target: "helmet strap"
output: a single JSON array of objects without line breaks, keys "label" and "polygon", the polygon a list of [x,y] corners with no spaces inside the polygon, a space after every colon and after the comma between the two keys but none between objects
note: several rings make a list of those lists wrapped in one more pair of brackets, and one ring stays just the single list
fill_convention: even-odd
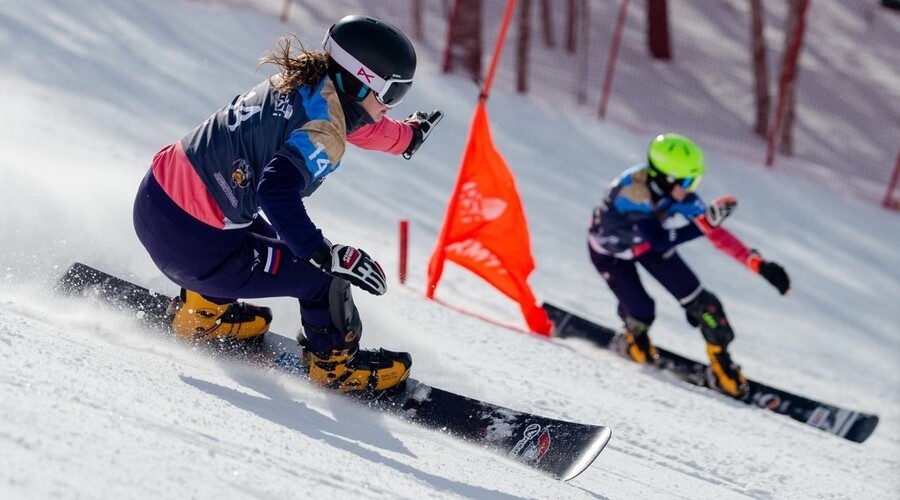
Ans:
[{"label": "helmet strap", "polygon": [[[345,70],[339,69],[333,73],[333,80],[337,89],[353,101],[359,103],[363,101],[370,91],[370,88],[356,81],[355,78],[351,80],[351,85],[345,85],[344,78]],[[352,87],[357,85],[360,87],[355,96],[352,93]]]},{"label": "helmet strap", "polygon": [[337,87],[339,91],[346,94],[346,91],[344,87],[342,76],[340,72],[335,73],[335,82]]},{"label": "helmet strap", "polygon": [[670,196],[673,189],[674,189],[675,183],[669,182],[668,176],[656,170],[651,166],[652,171],[648,177],[647,184],[654,198],[659,199]]},{"label": "helmet strap", "polygon": [[363,85],[360,89],[356,96],[356,101],[357,99],[360,103],[361,102],[365,99],[368,94],[370,90],[367,86]]},{"label": "helmet strap", "polygon": [[650,177],[647,183],[652,195],[653,195],[654,199],[660,199],[669,195],[671,190],[667,191],[658,183],[656,177]]},{"label": "helmet strap", "polygon": [[660,170],[648,159],[647,163],[649,167],[648,178],[648,185],[653,193],[659,197],[666,197],[670,195],[676,184],[676,179],[672,179],[671,177]]}]

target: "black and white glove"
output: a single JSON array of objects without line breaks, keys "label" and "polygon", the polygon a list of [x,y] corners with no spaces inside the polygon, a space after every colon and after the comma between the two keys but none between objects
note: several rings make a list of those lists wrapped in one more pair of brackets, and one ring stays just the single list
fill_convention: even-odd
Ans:
[{"label": "black and white glove", "polygon": [[706,215],[706,220],[711,227],[717,227],[721,225],[727,217],[731,215],[737,208],[737,199],[733,196],[722,196],[714,200],[707,206]]},{"label": "black and white glove", "polygon": [[383,295],[386,291],[386,276],[380,265],[365,252],[351,246],[339,244],[331,244],[326,238],[320,247],[314,251],[309,261],[328,275],[343,279],[364,290],[375,295]]},{"label": "black and white glove", "polygon": [[439,110],[435,110],[429,113],[418,111],[406,118],[404,122],[410,125],[413,130],[413,135],[407,148],[403,153],[404,159],[410,159],[428,137],[443,116],[443,112]]}]

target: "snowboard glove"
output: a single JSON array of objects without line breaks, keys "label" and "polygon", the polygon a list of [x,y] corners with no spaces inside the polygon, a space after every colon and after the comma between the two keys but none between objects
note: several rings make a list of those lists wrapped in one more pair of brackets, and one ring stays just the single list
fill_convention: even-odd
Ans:
[{"label": "snowboard glove", "polygon": [[752,270],[758,273],[771,284],[783,295],[787,294],[790,289],[790,279],[783,267],[776,263],[771,261],[767,261],[762,258],[758,251],[754,249],[750,251],[747,261],[747,266]]},{"label": "snowboard glove", "polygon": [[325,238],[322,244],[315,250],[310,258],[310,262],[328,275],[343,279],[360,288],[374,295],[383,295],[386,291],[386,276],[380,265],[365,252],[347,245],[337,244],[332,244]]},{"label": "snowboard glove", "polygon": [[731,215],[737,208],[737,199],[733,196],[722,196],[712,201],[707,208],[706,213],[706,220],[711,227],[717,227],[721,225],[727,217]]},{"label": "snowboard glove", "polygon": [[783,295],[787,294],[790,290],[790,278],[782,266],[774,262],[768,261],[763,261],[760,265],[759,274],[771,284]]},{"label": "snowboard glove", "polygon": [[406,118],[403,122],[410,125],[413,131],[413,135],[407,148],[403,153],[403,157],[408,160],[419,148],[429,136],[433,129],[443,117],[443,112],[439,110],[435,110],[429,113],[418,111]]}]

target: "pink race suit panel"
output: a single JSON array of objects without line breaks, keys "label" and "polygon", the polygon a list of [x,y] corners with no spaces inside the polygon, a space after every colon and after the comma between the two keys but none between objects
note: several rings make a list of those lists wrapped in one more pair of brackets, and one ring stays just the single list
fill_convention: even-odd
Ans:
[{"label": "pink race suit panel", "polygon": [[185,154],[181,141],[175,143],[165,147],[156,154],[152,163],[151,168],[154,177],[170,199],[191,216],[217,229],[224,229],[226,226],[224,214],[218,206]]}]

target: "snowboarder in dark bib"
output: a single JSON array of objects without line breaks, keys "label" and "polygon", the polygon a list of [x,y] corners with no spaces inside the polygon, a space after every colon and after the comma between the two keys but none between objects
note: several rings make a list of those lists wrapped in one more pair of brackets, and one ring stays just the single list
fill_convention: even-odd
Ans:
[{"label": "snowboarder in dark bib", "polygon": [[296,37],[283,37],[275,50],[261,61],[276,65],[280,72],[235,98],[178,141],[160,150],[138,191],[134,208],[134,225],[139,238],[160,270],[183,289],[171,306],[172,328],[178,336],[196,341],[257,342],[268,331],[272,318],[270,309],[237,301],[243,299],[286,296],[298,298],[303,333],[300,337],[311,380],[339,391],[386,390],[407,379],[412,361],[409,353],[360,349],[362,325],[350,291],[351,284],[377,296],[386,293],[386,275],[377,261],[360,248],[330,242],[311,219],[303,203],[341,164],[347,143],[411,158],[440,118],[440,112],[416,113],[402,122],[384,116],[388,109],[398,104],[413,84],[417,55],[407,36],[384,20],[363,16],[347,16],[332,26],[324,39],[324,51],[291,50]]},{"label": "snowboarder in dark bib", "polygon": [[[736,208],[737,200],[729,195],[706,204],[695,191],[706,170],[704,155],[699,147],[689,138],[672,133],[656,136],[650,143],[646,162],[631,167],[612,182],[606,194],[594,210],[588,237],[590,259],[618,300],[618,313],[624,322],[625,331],[616,347],[621,354],[639,363],[653,363],[657,355],[648,333],[655,318],[655,303],[640,281],[636,265],[641,265],[675,297],[684,309],[689,322],[700,329],[707,343],[712,386],[738,399],[747,393],[747,382],[739,366],[733,362],[727,348],[734,337],[734,332],[716,295],[703,287],[698,278],[678,254],[676,246],[705,234],[718,249],[730,255],[767,280],[783,295],[789,292],[790,280],[783,268],[775,262],[764,260],[758,252],[749,249],[721,225]],[[677,220],[688,222],[679,226]]]}]

